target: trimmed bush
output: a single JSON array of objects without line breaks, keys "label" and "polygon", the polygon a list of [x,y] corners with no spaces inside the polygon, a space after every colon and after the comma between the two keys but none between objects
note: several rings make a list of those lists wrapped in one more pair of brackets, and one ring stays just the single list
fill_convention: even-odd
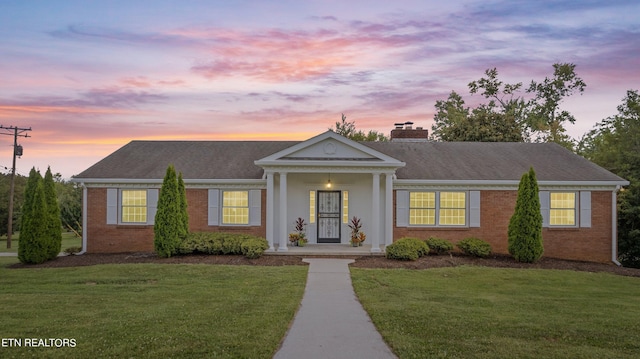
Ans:
[{"label": "trimmed bush", "polygon": [[429,252],[429,248],[425,242],[425,241],[415,238],[404,237],[386,247],[386,258],[400,260],[416,260],[420,257],[427,255]]},{"label": "trimmed bush", "polygon": [[248,258],[254,259],[260,257],[268,247],[268,243],[264,238],[242,234],[235,234],[220,232],[196,232],[189,233],[178,249],[178,253],[185,254],[197,253],[219,255],[244,255]]},{"label": "trimmed bush", "polygon": [[491,245],[485,241],[474,237],[470,237],[462,240],[457,243],[457,247],[465,254],[477,257],[487,257],[491,254],[492,250]]},{"label": "trimmed bush", "polygon": [[265,250],[269,248],[268,242],[263,238],[252,238],[242,242],[241,247],[242,254],[247,258],[251,259],[255,259],[261,257]]},{"label": "trimmed bush", "polygon": [[454,249],[454,245],[450,241],[443,239],[431,237],[425,241],[430,249],[430,253],[439,254],[443,254],[448,253]]}]

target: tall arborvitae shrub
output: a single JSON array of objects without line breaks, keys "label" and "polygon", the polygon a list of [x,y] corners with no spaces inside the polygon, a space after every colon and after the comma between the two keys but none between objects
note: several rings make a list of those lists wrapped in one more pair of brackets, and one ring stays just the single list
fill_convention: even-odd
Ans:
[{"label": "tall arborvitae shrub", "polygon": [[508,228],[508,251],[517,261],[531,263],[536,261],[543,255],[542,224],[542,214],[541,216],[538,186],[534,170],[531,168],[528,173],[523,174],[520,182],[514,215],[511,217]]},{"label": "tall arborvitae shrub", "polygon": [[183,178],[182,172],[180,172],[178,176],[178,188],[180,211],[180,220],[181,228],[180,235],[181,239],[185,239],[189,232],[189,219],[187,207],[188,207],[187,202],[186,194],[186,190]]},{"label": "tall arborvitae shrub", "polygon": [[180,208],[180,203],[177,178],[175,168],[170,164],[166,172],[161,189],[157,205],[157,211],[155,216],[154,229],[154,248],[157,254],[162,257],[169,257],[177,252],[180,242],[183,229]]},{"label": "tall arborvitae shrub", "polygon": [[60,208],[58,203],[56,191],[52,173],[49,166],[46,173],[43,182],[45,195],[47,216],[47,234],[44,240],[46,242],[49,249],[49,259],[52,259],[58,256],[61,250],[62,234],[62,227],[60,213]]},{"label": "tall arborvitae shrub", "polygon": [[45,262],[49,257],[50,249],[45,238],[47,234],[47,208],[43,180],[39,172],[32,168],[25,189],[25,198],[22,210],[22,217],[18,253],[18,257],[21,262],[27,264],[37,264]]}]

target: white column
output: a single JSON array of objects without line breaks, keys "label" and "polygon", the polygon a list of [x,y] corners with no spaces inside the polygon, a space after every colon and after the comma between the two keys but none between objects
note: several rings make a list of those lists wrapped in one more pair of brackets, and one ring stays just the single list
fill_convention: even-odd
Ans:
[{"label": "white column", "polygon": [[288,240],[287,225],[287,173],[283,171],[280,175],[280,199],[279,203],[280,211],[280,227],[278,231],[279,240],[279,244],[278,251],[288,251],[287,244]]},{"label": "white column", "polygon": [[385,176],[386,181],[385,186],[385,209],[384,232],[385,235],[384,240],[385,247],[393,243],[393,239],[393,181],[392,182],[393,173],[387,173]]},{"label": "white column", "polygon": [[266,201],[266,238],[268,242],[269,246],[269,251],[274,251],[274,226],[275,228],[274,217],[275,206],[274,199],[274,175],[271,171],[266,173],[267,178]]},{"label": "white column", "polygon": [[368,234],[368,238],[370,235],[372,245],[371,252],[376,253],[381,251],[379,245],[380,233],[381,235],[380,228],[380,177],[380,173],[373,173],[372,198],[372,219],[373,223],[371,227],[373,233]]}]

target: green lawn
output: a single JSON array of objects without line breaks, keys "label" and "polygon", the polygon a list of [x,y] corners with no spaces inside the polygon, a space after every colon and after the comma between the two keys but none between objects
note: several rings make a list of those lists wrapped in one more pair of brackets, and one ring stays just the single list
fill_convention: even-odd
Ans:
[{"label": "green lawn", "polygon": [[568,271],[502,269],[478,267],[459,267],[424,270],[391,270],[351,268],[353,284],[357,294],[376,326],[392,349],[401,358],[637,358],[640,354],[640,278]]},{"label": "green lawn", "polygon": [[[78,237],[74,234],[70,232],[62,232],[62,244],[61,251],[63,251],[67,248],[72,247],[82,247],[82,239]],[[7,239],[6,235],[0,237],[0,253],[5,252],[17,253],[19,244],[19,233],[14,233],[16,234],[12,235],[11,248],[7,249]]]},{"label": "green lawn", "polygon": [[0,347],[0,357],[39,357],[62,358],[120,357],[177,358],[211,357],[222,358],[271,358],[277,349],[301,301],[306,280],[307,266],[268,267],[207,265],[168,265],[151,264],[105,265],[70,268],[6,269],[6,265],[17,262],[17,258],[0,257],[0,338],[74,338],[76,343],[76,348],[14,348]]}]

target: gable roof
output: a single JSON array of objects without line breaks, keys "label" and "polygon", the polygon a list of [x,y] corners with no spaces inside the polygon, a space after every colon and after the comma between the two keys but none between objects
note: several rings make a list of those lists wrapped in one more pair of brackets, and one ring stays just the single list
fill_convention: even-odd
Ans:
[{"label": "gable roof", "polygon": [[293,165],[302,167],[305,166],[334,166],[345,165],[351,167],[365,166],[368,167],[379,167],[396,168],[404,166],[404,163],[388,155],[363,144],[349,139],[337,134],[330,130],[321,134],[266,157],[256,160],[255,163],[261,167],[274,166],[289,166]]},{"label": "gable roof", "polygon": [[116,179],[137,180],[162,180],[169,164],[173,164],[186,180],[249,179],[262,179],[264,172],[262,165],[269,166],[281,160],[294,165],[310,161],[323,160],[334,165],[352,166],[353,162],[345,161],[338,155],[332,161],[310,157],[325,145],[327,140],[334,141],[336,146],[348,145],[354,152],[349,155],[361,155],[359,161],[384,163],[396,168],[396,177],[401,180],[502,181],[519,181],[523,173],[534,167],[538,181],[580,182],[609,182],[614,185],[626,185],[625,180],[556,144],[548,143],[488,143],[464,142],[354,142],[336,134],[325,133],[305,141],[132,141],[75,177],[75,181]]}]

